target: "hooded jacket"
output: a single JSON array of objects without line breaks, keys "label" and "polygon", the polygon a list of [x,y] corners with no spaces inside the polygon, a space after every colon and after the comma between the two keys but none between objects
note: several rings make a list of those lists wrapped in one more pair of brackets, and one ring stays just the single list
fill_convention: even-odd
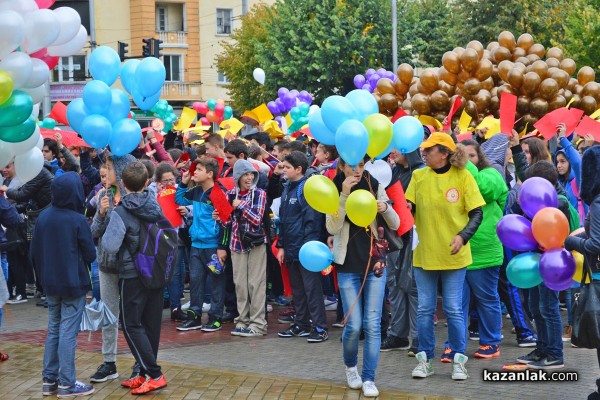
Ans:
[{"label": "hooded jacket", "polygon": [[220,225],[213,220],[212,213],[215,209],[210,198],[213,188],[208,189],[205,193],[200,185],[188,190],[187,184],[182,183],[178,186],[175,197],[175,200],[178,205],[187,206],[193,206],[193,218],[191,226],[189,228],[189,232],[193,247],[198,248],[213,249],[218,247],[220,232]]},{"label": "hooded jacket", "polygon": [[101,240],[102,246],[104,250],[111,258],[115,258],[116,265],[118,265],[119,273],[121,279],[127,279],[136,278],[138,275],[133,262],[139,248],[140,231],[145,224],[156,222],[164,217],[161,209],[155,197],[149,191],[145,190],[141,193],[132,193],[125,195],[119,205],[114,209],[104,235]]},{"label": "hooded jacket", "polygon": [[32,210],[37,210],[42,209],[50,204],[52,196],[51,184],[54,178],[54,177],[45,164],[38,174],[32,179],[16,189],[10,189],[6,191],[6,197],[11,200],[17,203],[29,203]]},{"label": "hooded jacket", "polygon": [[393,168],[392,173],[392,181],[398,179],[401,183],[403,190],[406,191],[411,180],[413,171],[417,169],[423,168],[425,165],[422,160],[419,150],[419,148],[405,155],[408,165],[406,168],[401,165],[397,165]]},{"label": "hooded jacket", "polygon": [[30,250],[31,257],[36,267],[40,272],[41,282],[45,293],[50,296],[77,297],[84,296],[91,288],[90,276],[86,265],[94,260],[96,256],[95,248],[87,221],[83,214],[84,198],[83,186],[79,177],[75,172],[68,172],[54,179],[51,187],[52,193],[52,202],[50,207],[42,212],[37,219]]},{"label": "hooded jacket", "polygon": [[559,175],[559,182],[565,191],[567,198],[573,207],[578,210],[581,218],[583,220],[588,211],[588,206],[583,201],[580,205],[579,187],[581,186],[581,157],[570,141],[566,137],[562,137],[559,142],[562,148],[556,152],[554,159],[556,165],[556,156],[562,153],[569,163],[569,173],[566,178]]}]

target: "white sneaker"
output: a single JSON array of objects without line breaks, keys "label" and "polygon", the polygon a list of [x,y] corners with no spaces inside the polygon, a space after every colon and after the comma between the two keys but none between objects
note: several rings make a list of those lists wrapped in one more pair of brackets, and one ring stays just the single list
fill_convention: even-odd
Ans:
[{"label": "white sneaker", "polygon": [[466,380],[468,377],[467,368],[466,370],[465,364],[468,360],[468,357],[463,354],[457,353],[456,352],[453,362],[452,366],[453,370],[452,371],[452,380]]},{"label": "white sneaker", "polygon": [[358,372],[357,367],[346,367],[346,372],[347,382],[348,386],[352,389],[360,389],[363,387],[363,383],[361,378]]},{"label": "white sneaker", "polygon": [[211,305],[210,303],[203,303],[202,310],[202,312],[207,313],[210,311]]},{"label": "white sneaker", "polygon": [[184,311],[189,309],[190,305],[190,302],[189,301],[181,306],[181,310],[185,310]]},{"label": "white sneaker", "polygon": [[362,389],[364,397],[375,397],[379,396],[379,392],[374,383],[375,382],[369,381],[365,381],[362,386]]},{"label": "white sneaker", "polygon": [[432,366],[432,360],[428,360],[425,352],[421,351],[415,355],[418,362],[418,366],[414,368],[412,372],[412,378],[425,378],[429,376],[434,374]]}]

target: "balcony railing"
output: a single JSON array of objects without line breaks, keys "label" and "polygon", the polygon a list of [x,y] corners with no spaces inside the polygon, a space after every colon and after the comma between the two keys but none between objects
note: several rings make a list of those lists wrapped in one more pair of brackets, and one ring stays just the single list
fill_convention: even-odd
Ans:
[{"label": "balcony railing", "polygon": [[159,40],[163,41],[163,46],[177,46],[186,47],[188,46],[187,41],[187,32],[181,31],[158,31]]},{"label": "balcony railing", "polygon": [[199,98],[200,94],[200,83],[171,82],[165,82],[162,89],[162,96],[167,98],[171,98],[194,99]]}]

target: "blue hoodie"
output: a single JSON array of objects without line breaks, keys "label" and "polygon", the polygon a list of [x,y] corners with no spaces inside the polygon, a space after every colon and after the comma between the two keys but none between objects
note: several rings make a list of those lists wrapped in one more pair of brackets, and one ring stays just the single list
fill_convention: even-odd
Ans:
[{"label": "blue hoodie", "polygon": [[36,267],[40,272],[42,285],[45,293],[50,296],[75,297],[84,296],[91,288],[90,276],[86,264],[91,263],[96,257],[96,252],[89,226],[83,213],[85,197],[81,180],[76,172],[67,172],[53,180],[51,187],[52,195],[51,206],[40,214],[36,223],[30,250],[31,257]]},{"label": "blue hoodie", "polygon": [[187,184],[181,183],[177,189],[175,198],[177,205],[188,206],[193,205],[193,222],[189,229],[189,232],[193,247],[198,248],[212,249],[218,248],[220,229],[220,225],[212,218],[212,214],[214,207],[210,198],[212,188],[204,192],[200,185],[188,190]]},{"label": "blue hoodie", "polygon": [[582,222],[583,221],[588,211],[588,206],[582,202],[583,210],[580,210],[579,204],[580,196],[573,189],[574,186],[579,193],[578,189],[581,185],[581,157],[570,141],[566,138],[562,137],[559,142],[562,148],[556,152],[555,159],[556,161],[556,155],[563,154],[569,163],[569,175],[566,179],[559,175],[559,183],[565,190],[567,198],[573,207],[579,211]]}]

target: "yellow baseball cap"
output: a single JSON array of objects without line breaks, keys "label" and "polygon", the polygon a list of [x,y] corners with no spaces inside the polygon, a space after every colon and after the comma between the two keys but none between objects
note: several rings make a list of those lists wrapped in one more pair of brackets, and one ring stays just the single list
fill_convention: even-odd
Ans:
[{"label": "yellow baseball cap", "polygon": [[436,145],[441,145],[450,149],[451,151],[455,151],[456,145],[450,135],[442,132],[433,132],[426,141],[422,142],[420,146],[422,148],[428,148],[432,147]]}]

